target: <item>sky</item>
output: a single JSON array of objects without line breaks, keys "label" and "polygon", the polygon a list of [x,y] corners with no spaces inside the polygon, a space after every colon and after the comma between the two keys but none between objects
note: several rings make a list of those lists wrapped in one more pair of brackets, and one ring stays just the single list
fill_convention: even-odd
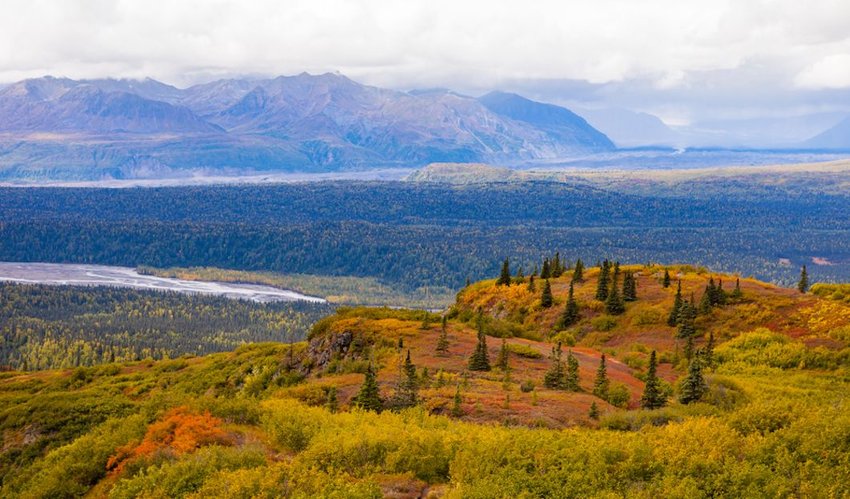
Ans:
[{"label": "sky", "polygon": [[0,83],[49,74],[74,78],[122,77],[135,78],[151,77],[181,87],[222,77],[253,75],[257,76],[338,71],[360,82],[397,89],[443,87],[475,95],[494,89],[519,91],[530,97],[585,108],[621,108],[652,113],[672,125],[696,125],[713,121],[772,118],[827,113],[850,113],[850,0],[521,0],[458,1],[453,0],[4,0],[0,26]]}]

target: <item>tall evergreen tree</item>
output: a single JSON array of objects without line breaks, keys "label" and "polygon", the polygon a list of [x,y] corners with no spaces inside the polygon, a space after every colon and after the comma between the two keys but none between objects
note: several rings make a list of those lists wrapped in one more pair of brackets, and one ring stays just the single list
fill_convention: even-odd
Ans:
[{"label": "tall evergreen tree", "polygon": [[718,283],[715,289],[715,297],[714,301],[716,306],[724,306],[727,302],[728,296],[726,292],[723,288],[723,283],[722,278],[718,278]]},{"label": "tall evergreen tree", "polygon": [[489,356],[487,348],[486,337],[482,329],[479,329],[478,334],[478,341],[475,349],[469,360],[468,368],[472,371],[490,371],[491,367],[489,361]]},{"label": "tall evergreen tree", "polygon": [[540,274],[540,278],[543,279],[549,279],[551,276],[551,270],[550,263],[548,259],[549,258],[545,258],[543,262]]},{"label": "tall evergreen tree", "polygon": [[496,365],[503,371],[509,371],[509,351],[507,347],[506,341],[507,340],[503,338]]},{"label": "tall evergreen tree", "polygon": [[553,304],[553,297],[549,280],[545,279],[544,285],[541,297],[541,306],[545,308],[550,308]]},{"label": "tall evergreen tree", "polygon": [[696,356],[690,363],[688,373],[686,377],[682,382],[680,386],[679,401],[683,404],[688,404],[699,401],[705,393],[707,389],[705,381],[702,374],[702,368],[700,356]]},{"label": "tall evergreen tree", "polygon": [[623,290],[623,301],[637,301],[637,284],[636,279],[633,272],[629,271],[624,273]]},{"label": "tall evergreen tree", "polygon": [[801,269],[800,277],[797,288],[801,293],[807,293],[809,286],[809,282],[807,268],[804,264]]},{"label": "tall evergreen tree", "polygon": [[438,337],[436,348],[437,354],[439,356],[445,356],[448,354],[449,344],[447,336],[447,317],[443,315],[441,323],[441,328],[440,333]]},{"label": "tall evergreen tree", "polygon": [[554,257],[552,261],[551,272],[551,277],[556,278],[560,277],[562,274],[564,269],[563,269],[561,261],[559,252],[556,252]]},{"label": "tall evergreen tree", "polygon": [[662,283],[663,287],[665,288],[669,288],[671,284],[671,277],[668,269],[665,269],[663,278]]},{"label": "tall evergreen tree", "polygon": [[536,290],[535,277],[536,276],[532,275],[529,277],[528,286],[528,291],[534,293]]},{"label": "tall evergreen tree", "polygon": [[383,411],[383,400],[381,399],[375,371],[371,363],[366,370],[364,381],[353,401],[353,405],[364,410],[379,412]]},{"label": "tall evergreen tree", "polygon": [[685,300],[680,308],[677,321],[678,325],[677,337],[682,338],[687,338],[692,336],[696,333],[695,322],[697,313],[696,308],[692,303],[692,302]]},{"label": "tall evergreen tree", "polygon": [[713,332],[709,332],[709,337],[704,348],[703,353],[703,359],[705,367],[712,368],[714,364],[714,354],[715,340]]},{"label": "tall evergreen tree", "polygon": [[563,312],[558,322],[558,328],[566,328],[578,322],[579,318],[579,308],[577,303],[574,298],[574,284],[571,282],[569,287],[568,298]]},{"label": "tall evergreen tree", "polygon": [[593,395],[607,401],[609,394],[610,382],[607,374],[606,357],[604,352],[601,357],[594,382]]},{"label": "tall evergreen tree", "polygon": [[392,400],[392,407],[395,409],[402,409],[415,406],[418,402],[418,378],[415,366],[411,361],[410,350],[407,350],[406,357],[402,365],[399,382]]},{"label": "tall evergreen tree", "polygon": [[498,285],[511,285],[510,263],[508,258],[505,258],[504,262],[503,262],[500,276],[496,283]]},{"label": "tall evergreen tree", "polygon": [[623,300],[620,295],[617,288],[617,284],[616,271],[612,283],[611,289],[609,292],[605,303],[606,313],[613,315],[618,315],[625,312],[625,306]]},{"label": "tall evergreen tree", "polygon": [[579,258],[576,263],[574,269],[572,278],[572,282],[583,282],[583,277],[584,265],[581,259]]},{"label": "tall evergreen tree", "polygon": [[595,296],[597,300],[604,302],[608,298],[610,271],[610,264],[607,259],[601,264],[598,278],[596,294]]},{"label": "tall evergreen tree", "polygon": [[707,286],[701,299],[699,303],[698,310],[699,314],[706,314],[710,313],[713,306],[712,303],[712,295],[714,286],[712,281],[709,286]]},{"label": "tall evergreen tree", "polygon": [[681,288],[681,280],[678,281],[677,291],[674,300],[673,306],[667,321],[668,326],[675,327],[678,323],[679,314],[683,303]]},{"label": "tall evergreen tree", "polygon": [[566,373],[564,364],[561,355],[561,343],[559,342],[556,347],[553,346],[551,354],[551,366],[544,376],[544,386],[548,388],[562,390],[566,388]]},{"label": "tall evergreen tree", "polygon": [[644,391],[640,401],[641,407],[645,409],[657,409],[663,407],[666,402],[657,373],[657,363],[656,352],[654,349],[650,355],[649,363],[646,374]]},{"label": "tall evergreen tree", "polygon": [[566,364],[565,385],[565,389],[571,391],[580,391],[579,380],[579,364],[571,349],[568,353]]}]

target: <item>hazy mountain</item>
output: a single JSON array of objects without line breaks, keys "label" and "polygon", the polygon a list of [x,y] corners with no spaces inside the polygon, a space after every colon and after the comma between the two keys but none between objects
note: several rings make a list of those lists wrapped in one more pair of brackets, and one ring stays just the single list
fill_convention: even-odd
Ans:
[{"label": "hazy mountain", "polygon": [[828,149],[835,149],[850,150],[850,117],[847,117],[837,124],[830,128],[807,140],[803,143],[805,147]]},{"label": "hazy mountain", "polygon": [[792,116],[705,121],[696,122],[679,130],[682,136],[686,137],[690,145],[702,146],[780,148],[799,148],[800,143],[834,126],[844,117],[843,113],[831,112],[822,112]]},{"label": "hazy mountain", "polygon": [[219,128],[201,119],[187,108],[172,105],[165,102],[148,99],[125,90],[132,90],[132,85],[108,84],[104,86],[117,90],[102,90],[98,84],[64,79],[43,78],[45,79],[23,81],[0,90],[0,130],[7,132],[42,132],[46,133],[79,132],[98,135],[103,134],[127,132],[134,133],[216,133]]},{"label": "hazy mountain", "polygon": [[577,148],[604,150],[614,149],[614,145],[608,137],[588,124],[584,119],[571,111],[562,107],[532,101],[516,94],[500,92],[492,92],[477,99],[488,109],[502,116],[525,123],[544,131],[551,137],[560,142],[573,144]]},{"label": "hazy mountain", "polygon": [[81,81],[48,77],[17,82],[0,91],[0,178],[43,177],[78,179],[109,177],[168,176],[203,173],[235,175],[243,173],[278,171],[323,171],[376,166],[418,166],[437,161],[518,163],[532,160],[561,158],[614,149],[610,139],[565,108],[530,101],[517,95],[494,93],[478,99],[443,90],[408,93],[363,85],[338,74],[309,75],[305,74],[267,79],[227,79],[180,89],[149,79],[139,81],[106,79]]},{"label": "hazy mountain", "polygon": [[624,147],[651,146],[681,146],[684,142],[682,137],[669,127],[659,118],[651,114],[623,109],[607,108],[605,109],[582,109],[578,111],[593,127],[605,133],[617,146]]}]

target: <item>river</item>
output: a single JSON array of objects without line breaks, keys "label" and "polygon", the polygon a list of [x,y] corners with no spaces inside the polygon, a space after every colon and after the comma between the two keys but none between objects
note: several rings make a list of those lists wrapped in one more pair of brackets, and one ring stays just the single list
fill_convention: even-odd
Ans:
[{"label": "river", "polygon": [[110,286],[163,291],[172,291],[190,294],[200,294],[221,296],[236,299],[245,299],[263,303],[279,301],[296,301],[300,300],[321,303],[327,301],[322,298],[302,294],[294,291],[262,285],[200,281],[191,281],[173,278],[166,278],[139,274],[135,269],[126,267],[80,264],[32,263],[0,262],[0,281],[8,281],[32,284],[63,285]]}]

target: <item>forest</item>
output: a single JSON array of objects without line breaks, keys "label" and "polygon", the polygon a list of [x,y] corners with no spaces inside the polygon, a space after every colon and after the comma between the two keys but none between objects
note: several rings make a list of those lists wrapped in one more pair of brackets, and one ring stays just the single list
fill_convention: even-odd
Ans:
[{"label": "forest", "polygon": [[0,283],[0,369],[30,370],[64,368],[147,359],[167,359],[187,355],[200,355],[231,350],[246,343],[269,341],[289,343],[303,340],[314,322],[333,311],[332,305],[297,301],[262,304],[243,300],[165,292],[106,287],[28,285],[11,283]]},{"label": "forest", "polygon": [[0,259],[7,261],[74,262],[159,267],[198,267],[308,275],[369,277],[401,289],[416,290],[426,286],[458,289],[466,282],[498,274],[498,262],[508,254],[528,271],[541,255],[560,251],[565,257],[593,262],[602,257],[634,262],[687,262],[785,284],[793,284],[798,267],[815,259],[823,264],[809,266],[813,281],[837,281],[850,279],[850,197],[811,193],[801,196],[784,189],[771,195],[697,198],[627,194],[567,183],[530,181],[526,182],[465,186],[403,182],[327,182],[262,186],[231,186],[125,189],[0,189]]}]

